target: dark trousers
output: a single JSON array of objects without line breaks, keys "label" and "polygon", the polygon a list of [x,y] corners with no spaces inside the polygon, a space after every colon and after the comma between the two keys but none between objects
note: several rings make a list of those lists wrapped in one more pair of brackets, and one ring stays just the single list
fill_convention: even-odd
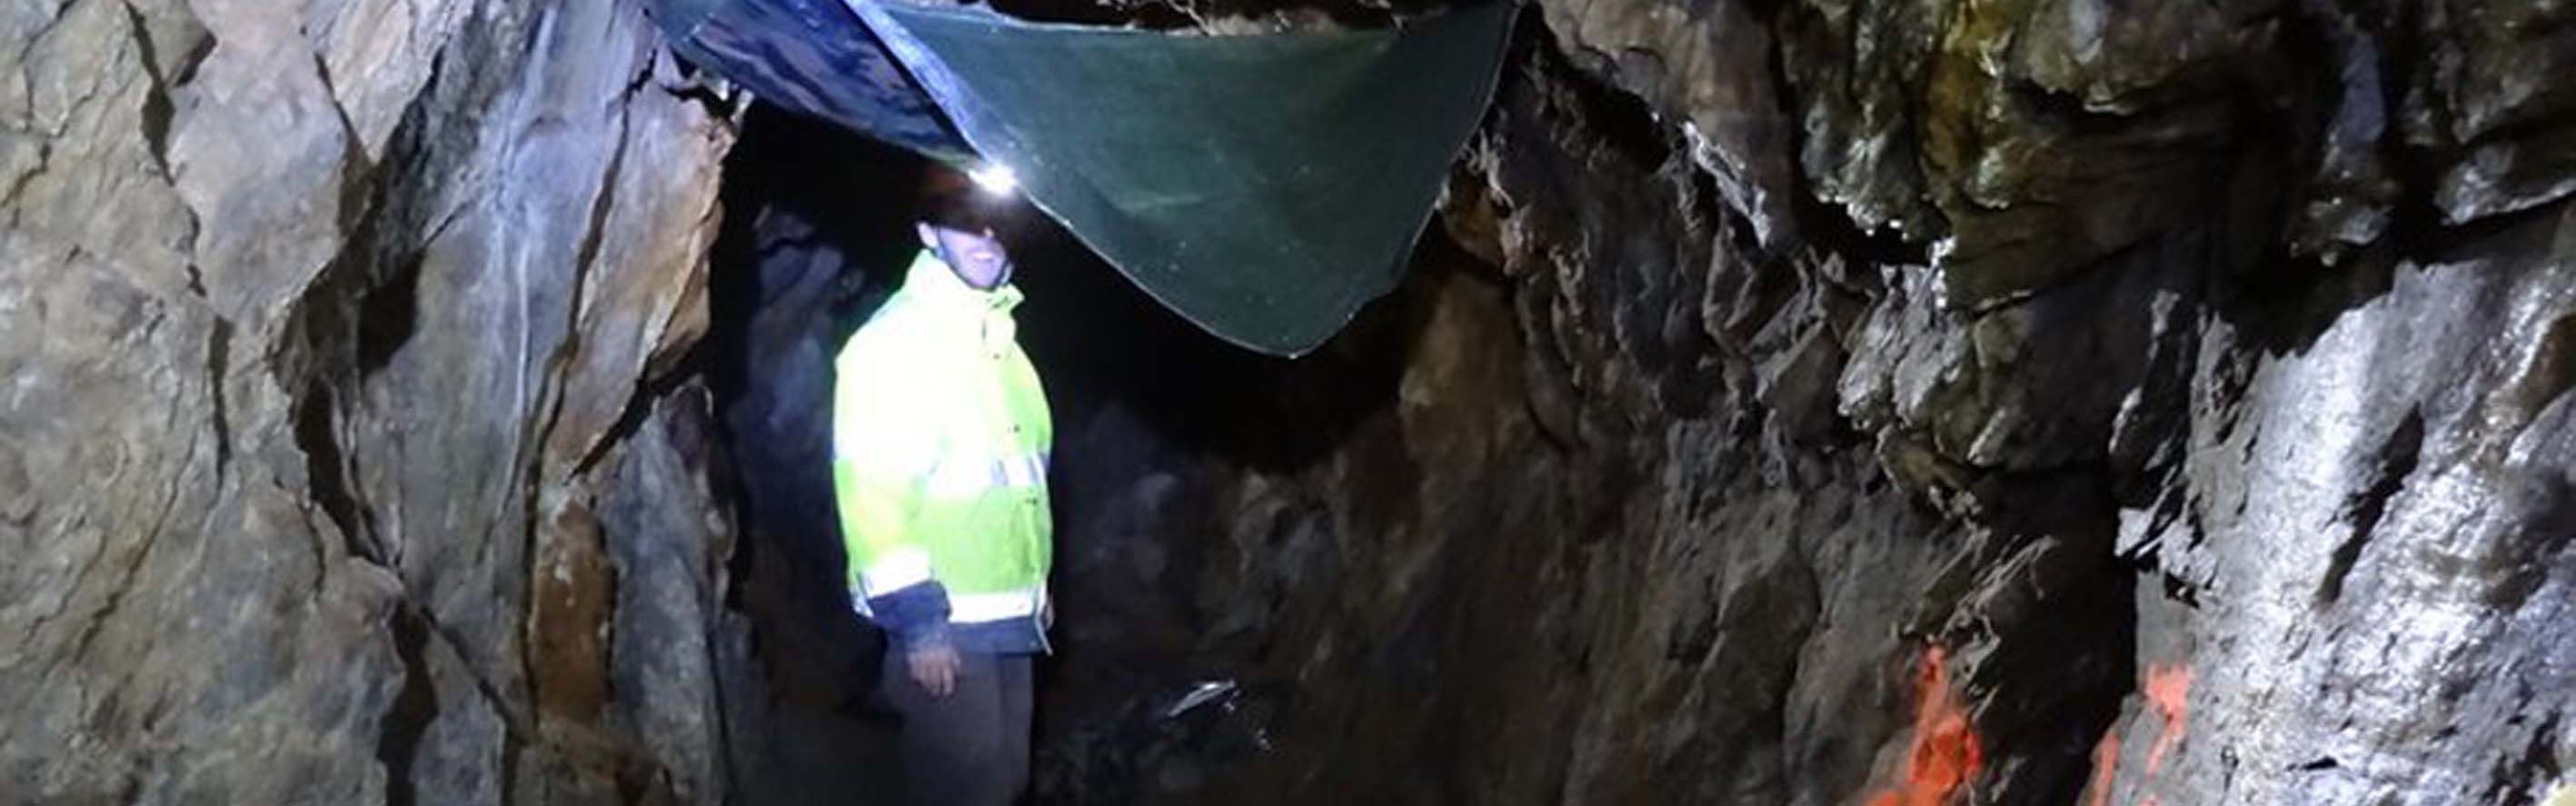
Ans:
[{"label": "dark trousers", "polygon": [[944,698],[935,698],[913,681],[901,649],[888,648],[881,682],[889,704],[902,718],[899,741],[911,803],[917,806],[1007,806],[1017,801],[1029,778],[1032,699],[1031,656],[1023,654],[1002,655],[960,651],[961,664],[954,691]]}]

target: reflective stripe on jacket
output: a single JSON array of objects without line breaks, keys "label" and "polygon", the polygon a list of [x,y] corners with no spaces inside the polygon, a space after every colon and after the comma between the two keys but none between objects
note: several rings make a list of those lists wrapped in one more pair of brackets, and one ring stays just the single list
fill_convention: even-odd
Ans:
[{"label": "reflective stripe on jacket", "polygon": [[833,461],[836,492],[854,604],[904,646],[950,641],[960,648],[988,652],[1029,652],[1043,648],[1047,575],[1051,560],[1051,525],[1045,477],[1052,432],[1050,412],[1036,373],[1016,342],[1012,310],[1022,296],[1008,285],[989,292],[969,287],[927,250],[911,264],[904,286],[844,345],[836,361]]}]

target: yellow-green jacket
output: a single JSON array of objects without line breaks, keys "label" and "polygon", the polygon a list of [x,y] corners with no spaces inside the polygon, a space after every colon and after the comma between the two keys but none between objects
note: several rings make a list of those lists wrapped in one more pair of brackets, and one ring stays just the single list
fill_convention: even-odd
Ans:
[{"label": "yellow-green jacket", "polygon": [[968,652],[1019,653],[1043,650],[1052,534],[1045,474],[1053,436],[1050,411],[1035,371],[1015,340],[1013,310],[1022,296],[1008,284],[989,292],[971,288],[927,250],[912,263],[903,286],[844,346],[836,359],[833,468],[853,601],[861,614],[886,629],[902,649],[948,643]]}]

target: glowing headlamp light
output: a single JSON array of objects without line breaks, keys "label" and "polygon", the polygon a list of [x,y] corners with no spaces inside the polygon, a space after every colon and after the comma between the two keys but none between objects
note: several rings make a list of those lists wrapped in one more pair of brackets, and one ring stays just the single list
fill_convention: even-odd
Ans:
[{"label": "glowing headlamp light", "polygon": [[1016,191],[1018,184],[1015,172],[1009,166],[988,163],[971,169],[968,173],[971,180],[980,188],[987,193],[995,195],[1008,195]]}]

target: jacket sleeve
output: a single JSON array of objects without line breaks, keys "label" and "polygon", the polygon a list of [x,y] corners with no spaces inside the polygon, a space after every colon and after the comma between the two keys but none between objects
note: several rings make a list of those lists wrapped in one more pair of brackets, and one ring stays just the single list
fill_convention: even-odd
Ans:
[{"label": "jacket sleeve", "polygon": [[866,614],[907,651],[946,644],[950,607],[947,593],[933,575],[927,541],[915,521],[924,501],[926,481],[939,459],[939,443],[924,406],[936,404],[906,391],[921,391],[902,381],[903,355],[870,347],[864,333],[853,337],[836,363],[833,421],[833,466],[837,507],[848,561],[852,595]]}]

